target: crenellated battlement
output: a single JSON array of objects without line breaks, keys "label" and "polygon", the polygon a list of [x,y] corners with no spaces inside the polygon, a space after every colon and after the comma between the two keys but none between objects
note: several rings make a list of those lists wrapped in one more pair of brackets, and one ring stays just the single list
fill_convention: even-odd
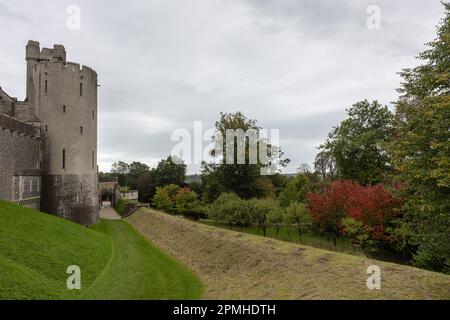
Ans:
[{"label": "crenellated battlement", "polygon": [[78,63],[70,62],[48,61],[43,61],[36,64],[33,71],[38,71],[38,67],[40,71],[49,72],[61,72],[76,73],[82,76],[88,76],[92,78],[96,78],[97,74],[95,70],[85,65],[82,65]]}]

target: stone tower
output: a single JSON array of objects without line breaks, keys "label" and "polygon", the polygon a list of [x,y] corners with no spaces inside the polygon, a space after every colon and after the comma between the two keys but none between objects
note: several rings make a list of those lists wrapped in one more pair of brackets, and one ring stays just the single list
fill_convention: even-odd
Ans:
[{"label": "stone tower", "polygon": [[43,151],[41,167],[42,171],[42,188],[40,210],[85,225],[90,225],[97,222],[99,218],[98,195],[97,150],[97,73],[84,65],[81,69],[79,64],[67,62],[65,48],[61,45],[55,45],[52,49],[44,48],[40,51],[39,42],[29,41],[26,48],[27,76],[26,101],[34,107],[36,115],[41,122],[41,129],[43,144]]}]

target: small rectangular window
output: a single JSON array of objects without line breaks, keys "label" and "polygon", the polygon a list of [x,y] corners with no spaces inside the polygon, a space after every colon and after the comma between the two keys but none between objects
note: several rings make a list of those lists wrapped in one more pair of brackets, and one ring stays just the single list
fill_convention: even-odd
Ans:
[{"label": "small rectangular window", "polygon": [[62,169],[66,169],[65,168],[66,152],[65,149],[63,149],[62,154]]},{"label": "small rectangular window", "polygon": [[66,105],[63,105],[63,113],[66,113]]},{"label": "small rectangular window", "polygon": [[80,96],[83,96],[83,86],[81,82],[80,85]]},{"label": "small rectangular window", "polygon": [[95,119],[95,110],[92,110],[92,118]]},{"label": "small rectangular window", "polygon": [[48,132],[48,125],[45,125],[45,132]]},{"label": "small rectangular window", "polygon": [[48,80],[45,80],[45,88],[44,89],[46,95],[48,91]]},{"label": "small rectangular window", "polygon": [[92,151],[92,169],[96,168],[95,167],[95,151]]},{"label": "small rectangular window", "polygon": [[81,126],[80,129],[80,134],[83,134],[83,126]]}]

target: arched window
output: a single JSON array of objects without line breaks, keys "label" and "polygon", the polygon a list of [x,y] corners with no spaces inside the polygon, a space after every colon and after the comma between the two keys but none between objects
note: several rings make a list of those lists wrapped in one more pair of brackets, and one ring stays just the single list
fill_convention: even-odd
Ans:
[{"label": "arched window", "polygon": [[48,132],[48,125],[45,125],[45,132]]},{"label": "arched window", "polygon": [[80,126],[80,134],[83,134],[83,126]]}]

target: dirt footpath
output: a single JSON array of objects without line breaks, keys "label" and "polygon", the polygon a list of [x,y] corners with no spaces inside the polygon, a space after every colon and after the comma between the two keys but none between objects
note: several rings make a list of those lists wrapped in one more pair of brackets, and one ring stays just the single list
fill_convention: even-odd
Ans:
[{"label": "dirt footpath", "polygon": [[[191,268],[205,284],[205,292],[203,298],[214,299],[450,299],[450,276],[410,267],[308,247],[200,224],[183,218],[160,213],[149,209],[141,209],[127,219],[139,232]],[[368,290],[366,283],[368,276],[367,267],[371,265],[378,265],[381,270],[381,290]]]},{"label": "dirt footpath", "polygon": [[100,213],[100,217],[101,219],[112,220],[120,220],[121,218],[113,208],[101,208]]}]

